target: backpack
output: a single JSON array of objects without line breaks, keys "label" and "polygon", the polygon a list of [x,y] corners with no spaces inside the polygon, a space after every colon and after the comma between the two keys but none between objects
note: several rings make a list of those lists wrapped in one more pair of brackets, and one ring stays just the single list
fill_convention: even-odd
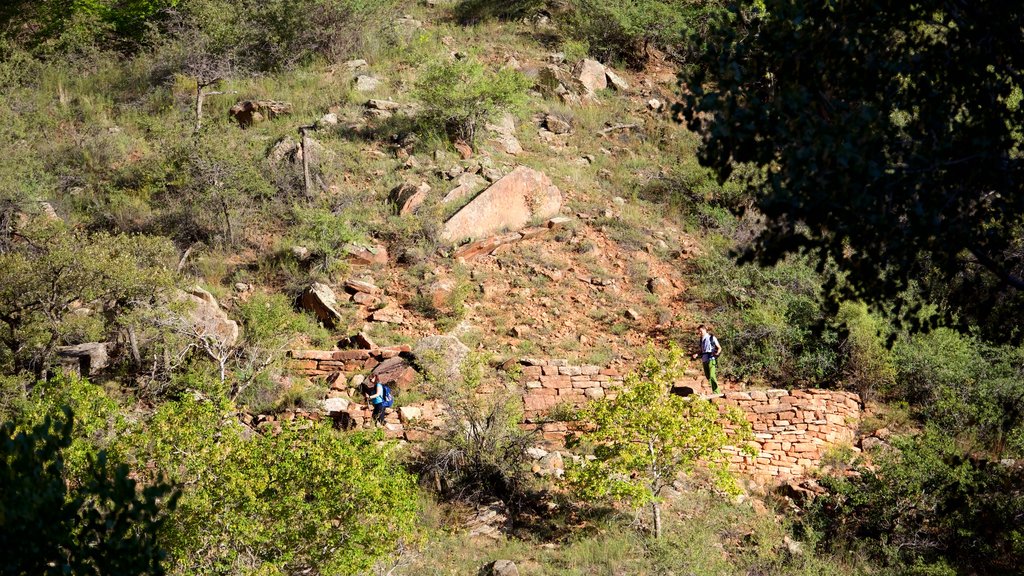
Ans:
[{"label": "backpack", "polygon": [[382,385],[382,405],[384,408],[388,408],[392,406],[394,402],[394,398],[390,389],[387,385]]}]

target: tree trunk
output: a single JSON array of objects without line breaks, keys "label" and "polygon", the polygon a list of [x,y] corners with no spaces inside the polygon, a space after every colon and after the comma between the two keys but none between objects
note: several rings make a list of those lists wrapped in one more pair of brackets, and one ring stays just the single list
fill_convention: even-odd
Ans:
[{"label": "tree trunk", "polygon": [[655,534],[656,538],[660,540],[662,536],[662,522],[661,518],[660,505],[656,500],[651,503],[653,516]]}]

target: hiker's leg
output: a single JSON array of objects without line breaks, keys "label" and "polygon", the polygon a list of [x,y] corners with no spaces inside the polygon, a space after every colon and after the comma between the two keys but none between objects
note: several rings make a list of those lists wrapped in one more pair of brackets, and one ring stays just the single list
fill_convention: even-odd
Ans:
[{"label": "hiker's leg", "polygon": [[375,404],[373,408],[372,419],[375,423],[383,424],[383,414],[384,408],[382,404]]},{"label": "hiker's leg", "polygon": [[707,376],[713,393],[718,393],[719,389],[717,379],[717,359],[713,358],[706,364]]},{"label": "hiker's leg", "polygon": [[702,362],[702,366],[705,377],[710,385],[712,381],[712,374],[710,366],[710,361],[706,362]]}]

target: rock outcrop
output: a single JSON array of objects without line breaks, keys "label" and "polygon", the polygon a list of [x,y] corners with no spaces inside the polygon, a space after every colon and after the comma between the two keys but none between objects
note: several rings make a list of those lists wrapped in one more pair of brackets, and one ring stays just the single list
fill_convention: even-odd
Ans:
[{"label": "rock outcrop", "polygon": [[247,100],[238,103],[229,109],[229,115],[238,123],[241,128],[247,128],[266,119],[272,119],[278,116],[289,114],[292,112],[292,104],[287,102],[283,102],[268,100],[259,100],[257,101]]},{"label": "rock outcrop", "polygon": [[239,328],[237,323],[229,318],[226,312],[221,309],[215,297],[207,291],[198,287],[192,287],[186,292],[177,292],[178,299],[188,301],[192,306],[187,314],[187,321],[191,323],[193,330],[196,334],[205,338],[215,338],[221,346],[232,346],[237,341],[239,334]]},{"label": "rock outcrop", "polygon": [[469,354],[469,348],[454,336],[446,335],[435,335],[426,337],[418,341],[412,349],[413,357],[426,378],[450,381],[460,381],[462,377],[462,366]]},{"label": "rock outcrop", "polygon": [[314,283],[304,290],[301,296],[300,301],[301,306],[305,309],[313,312],[324,325],[332,328],[338,326],[342,320],[342,316],[337,309],[337,297],[334,291],[327,285],[320,283]]},{"label": "rock outcrop", "polygon": [[441,238],[452,243],[471,238],[482,238],[506,230],[517,230],[529,225],[532,221],[556,216],[561,208],[562,194],[545,174],[524,166],[520,166],[496,182],[470,202],[444,224]]}]

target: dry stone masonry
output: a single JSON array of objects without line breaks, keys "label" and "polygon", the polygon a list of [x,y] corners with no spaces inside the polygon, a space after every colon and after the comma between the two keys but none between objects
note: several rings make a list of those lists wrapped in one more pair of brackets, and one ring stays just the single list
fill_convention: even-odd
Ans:
[{"label": "dry stone masonry", "polygon": [[[860,396],[850,392],[819,390],[748,390],[708,396],[723,414],[730,409],[740,409],[751,424],[757,456],[746,456],[737,448],[727,448],[731,469],[768,483],[774,483],[804,476],[816,467],[831,446],[855,443],[861,408]],[[524,358],[518,361],[524,416],[523,429],[537,432],[546,449],[535,448],[547,457],[563,449],[567,434],[573,431],[573,423],[556,420],[560,406],[577,408],[595,399],[613,398],[625,377],[618,368],[586,364],[574,365],[563,359]],[[293,371],[311,377],[326,377],[332,387],[323,409],[338,425],[345,428],[359,427],[371,421],[369,411],[364,407],[358,387],[363,381],[362,373],[371,372],[399,391],[406,390],[415,380],[416,371],[406,359],[413,352],[408,345],[357,350],[321,351],[291,351]],[[399,407],[388,415],[385,432],[387,436],[414,442],[428,438],[442,427],[446,416],[443,404],[434,399]]]},{"label": "dry stone masonry", "polygon": [[752,476],[782,479],[802,476],[818,465],[829,446],[854,443],[861,412],[860,396],[850,392],[819,390],[752,390],[731,392],[712,399],[722,412],[733,407],[739,408],[751,424],[758,453],[756,457],[743,456],[733,449],[730,461],[733,468]]}]

